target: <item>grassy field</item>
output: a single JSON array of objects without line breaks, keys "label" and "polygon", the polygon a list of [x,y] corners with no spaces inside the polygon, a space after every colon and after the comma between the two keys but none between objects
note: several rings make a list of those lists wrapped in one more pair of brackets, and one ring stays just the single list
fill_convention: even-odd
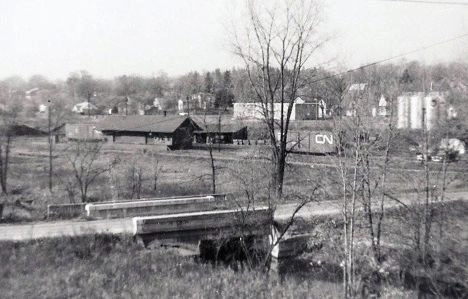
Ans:
[{"label": "grassy field", "polygon": [[[209,153],[205,150],[185,150],[169,152],[162,146],[130,144],[108,144],[104,145],[96,165],[103,165],[116,158],[120,161],[113,169],[114,183],[115,187],[112,192],[109,175],[105,174],[101,176],[90,186],[88,195],[91,200],[129,199],[132,195],[128,172],[133,165],[142,169],[141,197],[158,197],[195,194],[204,194],[212,192]],[[11,164],[9,174],[9,197],[0,200],[7,202],[4,218],[11,220],[44,219],[47,204],[80,201],[79,195],[75,189],[73,199],[65,187],[74,180],[67,157],[66,150],[71,144],[63,143],[57,144],[54,151],[54,185],[53,194],[48,193],[48,156],[47,145],[42,138],[22,139],[18,137],[13,144]],[[269,174],[271,170],[268,161],[269,153],[267,148],[261,146],[232,149],[215,150],[214,154],[217,171],[217,193],[242,193],[247,189],[254,190],[258,193],[266,193]],[[290,155],[284,183],[286,197],[296,194],[308,195],[318,183],[326,190],[327,198],[319,198],[319,200],[333,199],[340,188],[336,166],[336,157],[328,156]],[[411,191],[421,185],[421,166],[414,159],[394,157],[390,166],[392,175],[387,180],[389,190],[394,193]],[[466,185],[465,162],[460,162],[450,168],[456,171],[450,174],[453,178],[450,188],[462,188]],[[152,163],[157,160],[160,168],[156,190],[154,190],[154,181]],[[11,204],[17,201],[32,201],[32,209],[26,210]],[[435,173],[440,172],[440,164],[432,164]]]},{"label": "grassy field", "polygon": [[[176,248],[156,247],[145,249],[130,238],[121,236],[97,235],[67,238],[39,240],[22,243],[16,242],[0,242],[0,291],[2,298],[180,298],[341,298],[341,269],[339,265],[342,258],[341,245],[341,222],[338,218],[318,218],[316,222],[298,223],[295,229],[312,234],[308,251],[297,258],[272,265],[272,269],[268,274],[258,269],[249,269],[205,262],[194,256],[181,256]],[[447,221],[444,226],[448,234],[438,244],[444,244],[444,252],[450,253],[450,262],[435,266],[427,275],[454,282],[465,280],[468,237],[466,214],[468,210],[468,202],[458,202],[446,209]],[[419,272],[410,266],[406,242],[411,239],[407,213],[396,210],[388,213],[385,223],[385,242],[402,245],[398,250],[388,251],[387,263],[391,261],[404,271]],[[414,282],[408,282],[398,276],[385,276],[381,295],[385,298],[414,298],[418,296]],[[359,264],[365,265],[369,252],[359,246]],[[366,235],[366,227],[358,224],[357,239],[363,241]],[[434,237],[440,235],[436,227]],[[359,268],[359,272],[363,274],[364,268]]]},{"label": "grassy field", "polygon": [[36,241],[22,244],[16,243],[0,243],[0,290],[2,298],[312,298],[337,298],[340,294],[339,284],[328,282],[314,281],[288,277],[281,279],[275,274],[268,275],[254,270],[233,270],[229,267],[221,266],[216,267],[209,263],[200,262],[191,257],[181,257],[173,250],[161,248],[150,250],[143,249],[128,239],[119,239],[107,236],[92,236],[79,238]]}]

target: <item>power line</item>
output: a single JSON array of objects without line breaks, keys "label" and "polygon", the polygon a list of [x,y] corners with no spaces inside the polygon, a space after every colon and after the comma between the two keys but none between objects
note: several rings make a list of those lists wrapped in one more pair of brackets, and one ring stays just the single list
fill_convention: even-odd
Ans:
[{"label": "power line", "polygon": [[339,76],[346,74],[372,66],[409,55],[415,53],[423,51],[433,47],[437,46],[454,41],[460,39],[467,37],[468,37],[468,33],[467,33],[448,39],[431,44],[417,49],[406,52],[393,56],[367,64],[363,65],[359,67],[347,70],[346,71],[335,74],[318,79],[311,82],[312,84],[318,82],[325,80],[330,79],[334,77]]},{"label": "power line", "polygon": [[468,6],[468,4],[467,2],[449,1],[440,1],[420,0],[381,0],[379,1],[394,2],[402,2],[413,3],[424,4],[449,5],[453,5]]}]

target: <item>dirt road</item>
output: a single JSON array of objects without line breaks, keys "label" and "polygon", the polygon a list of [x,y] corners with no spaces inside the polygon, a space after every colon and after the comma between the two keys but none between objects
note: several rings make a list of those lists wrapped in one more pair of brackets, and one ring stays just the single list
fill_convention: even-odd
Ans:
[{"label": "dirt road", "polygon": [[[92,221],[82,220],[69,220],[49,222],[40,222],[25,224],[6,224],[0,225],[0,241],[5,240],[23,241],[34,239],[67,236],[74,236],[98,233],[125,234],[132,234],[132,218],[123,218],[121,219],[97,220]],[[303,207],[295,216],[306,220],[319,216],[334,215],[340,213],[339,201],[327,201],[325,202],[312,202]],[[297,205],[292,203],[280,205],[275,212],[275,220],[280,221],[287,221],[291,216]],[[446,193],[446,200],[449,201],[461,199],[468,200],[468,191]],[[408,197],[400,200],[409,205],[415,202],[414,198]],[[399,204],[393,201],[388,201],[387,207],[395,206]]]}]

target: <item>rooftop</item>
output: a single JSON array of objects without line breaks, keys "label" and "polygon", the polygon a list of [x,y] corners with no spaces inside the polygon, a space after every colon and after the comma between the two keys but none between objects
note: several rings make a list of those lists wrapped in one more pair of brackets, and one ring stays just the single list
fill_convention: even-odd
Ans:
[{"label": "rooftop", "polygon": [[223,133],[236,132],[246,127],[246,124],[241,121],[232,119],[232,115],[221,115],[221,120],[218,115],[193,115],[192,118],[200,127],[202,127],[203,131],[210,132],[216,132]]},{"label": "rooftop", "polygon": [[151,132],[172,133],[178,128],[187,120],[191,121],[197,128],[199,126],[192,120],[185,116],[174,115],[170,116],[156,115],[139,115],[117,116],[112,115],[105,118],[96,125],[97,129],[104,131],[119,131],[142,132]]}]

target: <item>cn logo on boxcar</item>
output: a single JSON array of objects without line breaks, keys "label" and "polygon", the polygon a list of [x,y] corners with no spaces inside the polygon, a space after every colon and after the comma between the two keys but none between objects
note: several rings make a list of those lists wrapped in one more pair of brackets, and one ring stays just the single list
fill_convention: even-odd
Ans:
[{"label": "cn logo on boxcar", "polygon": [[325,144],[327,143],[331,145],[333,144],[333,135],[329,136],[325,134],[318,134],[316,135],[315,136],[315,142],[318,144]]}]

